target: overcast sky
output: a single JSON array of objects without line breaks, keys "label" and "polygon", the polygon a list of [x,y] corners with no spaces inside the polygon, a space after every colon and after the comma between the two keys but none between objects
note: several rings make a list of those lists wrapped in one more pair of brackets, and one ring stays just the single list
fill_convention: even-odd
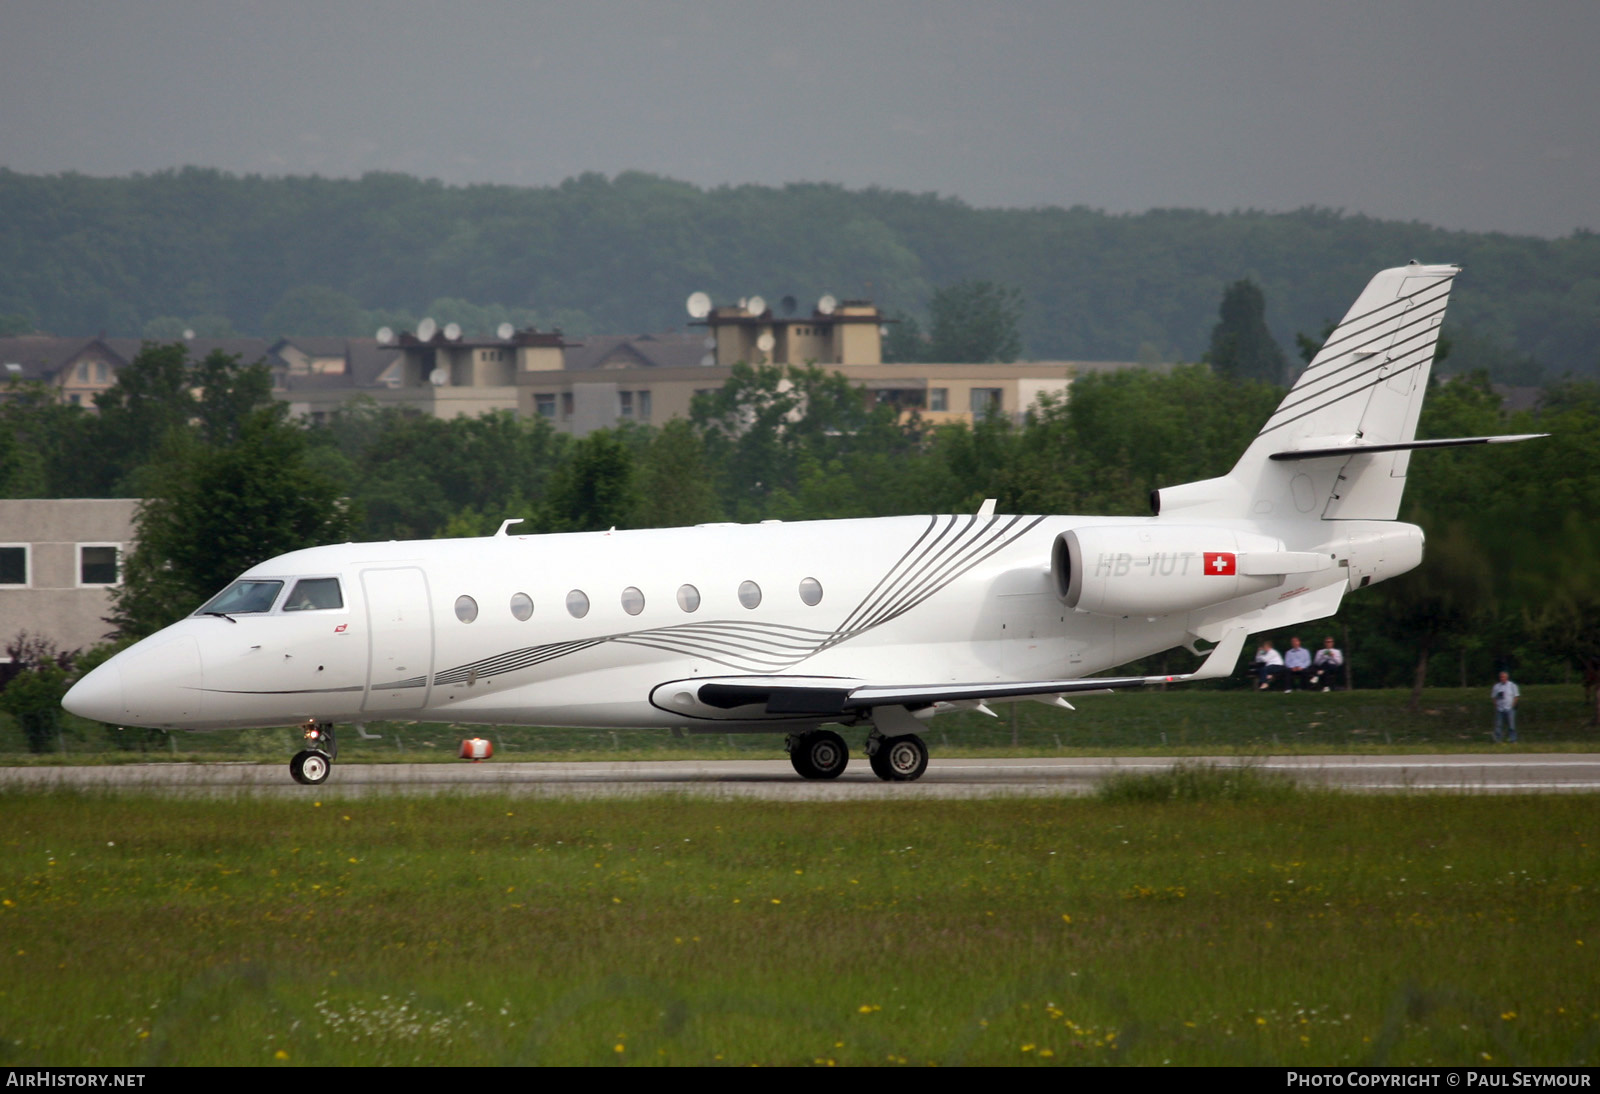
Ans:
[{"label": "overcast sky", "polygon": [[1465,229],[1563,235],[1578,227],[1600,229],[1600,1],[1502,0],[1022,3],[1005,0],[744,0],[740,2],[406,3],[0,0],[0,165],[22,172],[115,175],[195,164],[242,172],[350,176],[381,168],[459,182],[549,184],[583,171],[646,170],[701,184],[825,181],[941,193],[980,206],[1086,205],[1118,212],[1168,206],[1289,210],[1310,204]]}]

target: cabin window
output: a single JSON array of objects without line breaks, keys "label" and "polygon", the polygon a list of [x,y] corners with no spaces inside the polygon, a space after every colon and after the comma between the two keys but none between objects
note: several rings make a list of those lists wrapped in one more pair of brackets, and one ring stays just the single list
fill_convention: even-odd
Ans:
[{"label": "cabin window", "polygon": [[621,593],[621,603],[624,610],[630,615],[638,615],[643,611],[645,604],[645,597],[637,587],[628,587]]},{"label": "cabin window", "polygon": [[740,603],[747,609],[754,609],[761,603],[762,595],[760,587],[754,581],[746,580],[740,584],[738,592]]},{"label": "cabin window", "polygon": [[343,608],[343,603],[339,580],[335,578],[302,579],[296,583],[282,608],[286,611],[322,610]]},{"label": "cabin window", "polygon": [[684,584],[677,591],[677,603],[685,613],[694,613],[701,604],[701,596],[696,587],[690,584]]},{"label": "cabin window", "polygon": [[566,603],[567,610],[575,618],[584,618],[588,613],[590,606],[589,598],[583,591],[574,589],[567,594]]},{"label": "cabin window", "polygon": [[823,591],[820,581],[809,576],[801,581],[799,587],[799,594],[803,602],[809,606],[814,606],[821,602]]},{"label": "cabin window", "polygon": [[533,613],[534,609],[533,601],[527,594],[519,592],[510,597],[510,611],[518,621],[527,621]]},{"label": "cabin window", "polygon": [[217,614],[231,615],[269,612],[285,582],[278,580],[238,580],[200,608],[195,615]]},{"label": "cabin window", "polygon": [[119,579],[118,546],[103,544],[79,544],[79,584],[83,586],[107,586],[117,584]]},{"label": "cabin window", "polygon": [[29,550],[28,545],[0,545],[0,585],[25,586],[29,584],[28,570]]},{"label": "cabin window", "polygon": [[463,595],[457,598],[454,608],[457,619],[464,623],[472,623],[478,616],[478,607],[475,600],[471,596]]}]

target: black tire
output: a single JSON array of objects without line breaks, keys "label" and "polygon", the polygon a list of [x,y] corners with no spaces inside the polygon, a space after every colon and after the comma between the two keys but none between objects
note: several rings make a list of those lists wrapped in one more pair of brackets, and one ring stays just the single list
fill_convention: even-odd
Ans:
[{"label": "black tire", "polygon": [[307,749],[295,754],[289,765],[292,778],[297,782],[306,785],[318,785],[325,782],[331,770],[331,757],[319,750]]},{"label": "black tire", "polygon": [[825,780],[837,778],[846,768],[849,757],[847,745],[840,735],[831,731],[814,731],[802,735],[794,742],[790,752],[791,762],[795,769],[803,778]]},{"label": "black tire", "polygon": [[875,753],[869,759],[875,775],[886,781],[914,781],[922,776],[928,766],[929,754],[926,744],[918,735],[909,734],[901,736],[883,739]]}]

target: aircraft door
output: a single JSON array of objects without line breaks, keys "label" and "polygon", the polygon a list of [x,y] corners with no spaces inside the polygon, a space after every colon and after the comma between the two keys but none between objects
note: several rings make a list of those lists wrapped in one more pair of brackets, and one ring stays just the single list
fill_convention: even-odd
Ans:
[{"label": "aircraft door", "polygon": [[369,712],[389,712],[420,709],[426,705],[430,689],[433,657],[433,630],[426,575],[418,567],[362,570],[361,579],[366,605],[370,651],[367,692],[362,710]]}]

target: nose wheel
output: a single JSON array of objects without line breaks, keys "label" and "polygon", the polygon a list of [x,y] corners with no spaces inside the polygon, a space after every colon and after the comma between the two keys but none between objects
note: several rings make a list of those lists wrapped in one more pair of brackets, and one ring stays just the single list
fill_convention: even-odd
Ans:
[{"label": "nose wheel", "polygon": [[313,749],[307,749],[299,752],[292,758],[289,766],[291,775],[296,782],[307,785],[318,785],[326,780],[331,769],[332,758],[326,753]]},{"label": "nose wheel", "polygon": [[332,723],[323,723],[312,720],[302,726],[303,737],[308,747],[295,754],[289,766],[291,776],[296,782],[307,785],[317,785],[323,783],[330,773],[333,760],[337,757],[338,747]]}]

